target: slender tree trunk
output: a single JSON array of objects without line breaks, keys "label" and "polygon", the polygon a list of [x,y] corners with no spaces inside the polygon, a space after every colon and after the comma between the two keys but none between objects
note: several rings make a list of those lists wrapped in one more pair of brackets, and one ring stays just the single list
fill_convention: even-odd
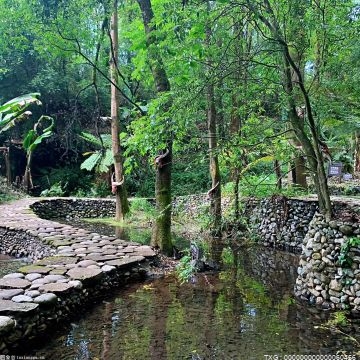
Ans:
[{"label": "slender tree trunk", "polygon": [[354,172],[356,173],[360,173],[360,131],[356,131],[355,134],[355,142],[354,161]]},{"label": "slender tree trunk", "polygon": [[[171,237],[171,214],[172,210],[171,191],[172,150],[172,141],[173,135],[171,129],[167,128],[167,132],[166,148],[155,158],[156,174],[155,190],[157,214],[153,227],[151,245],[159,248],[162,252],[168,255],[172,255],[173,247]],[[170,83],[168,79],[162,59],[157,49],[156,44],[157,40],[155,34],[156,28],[152,21],[154,16],[150,0],[137,0],[142,14],[144,27],[147,40],[146,42],[148,51],[148,59],[158,94],[170,91]],[[170,107],[172,103],[167,103],[162,111],[166,112]]]},{"label": "slender tree trunk", "polygon": [[274,160],[274,171],[276,175],[277,183],[277,189],[280,190],[282,189],[282,180],[280,164],[278,160],[276,160],[278,159]]},{"label": "slender tree trunk", "polygon": [[6,176],[8,186],[9,185],[11,185],[11,180],[12,182],[11,175],[11,171],[10,154],[10,147],[7,147],[4,154],[5,158]]},{"label": "slender tree trunk", "polygon": [[[207,119],[209,142],[209,150],[210,164],[209,164],[212,187],[208,193],[210,200],[210,214],[212,218],[212,230],[215,236],[219,236],[221,229],[222,214],[221,205],[221,179],[218,159],[217,132],[217,120],[215,100],[214,87],[212,80],[209,76],[207,87]],[[210,47],[211,31],[210,24],[206,24],[206,45]],[[207,6],[208,14],[210,11],[210,5],[208,1]],[[211,63],[210,58],[207,62]]]},{"label": "slender tree trunk", "polygon": [[24,187],[27,193],[30,193],[30,191],[33,187],[31,171],[32,156],[32,152],[29,152],[27,155],[26,160],[26,164],[24,178]]},{"label": "slender tree trunk", "polygon": [[[269,0],[264,0],[265,13],[261,13],[250,0],[247,2],[250,9],[258,14],[259,18],[271,32],[273,37],[279,45],[283,59],[283,63],[284,85],[287,95],[289,114],[289,120],[297,138],[301,144],[308,160],[311,173],[317,193],[320,212],[329,220],[332,215],[332,209],[323,158],[320,149],[319,137],[308,92],[306,90],[300,68],[295,62],[290,52],[289,46],[284,36],[271,6]],[[295,88],[298,90],[305,105],[305,112],[309,129],[310,135],[306,133],[304,120],[299,116],[296,110],[296,99]],[[295,72],[297,81],[295,84],[293,71]]]},{"label": "slender tree trunk", "polygon": [[[129,206],[127,196],[124,179],[122,159],[119,134],[120,134],[119,117],[119,93],[117,88],[111,83],[111,125],[112,145],[112,149],[114,161],[114,168],[113,191],[115,192],[116,200],[116,208],[115,219],[118,221],[123,221],[129,210]],[[118,23],[117,0],[115,0],[113,12],[111,19],[111,40],[112,46],[110,60],[110,65],[111,79],[112,83],[117,84],[118,82],[117,64],[118,54]]]}]

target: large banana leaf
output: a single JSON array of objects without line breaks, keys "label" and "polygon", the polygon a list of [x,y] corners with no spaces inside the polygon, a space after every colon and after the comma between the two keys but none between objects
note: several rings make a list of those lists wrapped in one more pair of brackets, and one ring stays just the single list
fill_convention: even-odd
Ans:
[{"label": "large banana leaf", "polygon": [[21,96],[17,97],[11,100],[0,106],[0,133],[5,131],[9,129],[15,125],[16,121],[26,119],[27,115],[26,110],[30,104],[34,103],[40,105],[41,103],[39,99],[38,100],[39,93],[31,93]]}]

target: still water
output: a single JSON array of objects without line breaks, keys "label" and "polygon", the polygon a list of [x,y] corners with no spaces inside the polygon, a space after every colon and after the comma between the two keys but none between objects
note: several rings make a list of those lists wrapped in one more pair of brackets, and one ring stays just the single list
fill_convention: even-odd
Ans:
[{"label": "still water", "polygon": [[[189,283],[182,284],[173,276],[148,281],[144,283],[132,285],[117,291],[100,304],[84,312],[84,316],[69,324],[67,328],[54,335],[50,342],[33,350],[31,355],[48,359],[72,359],[145,360],[190,359],[194,360],[223,359],[270,359],[264,355],[307,354],[336,354],[340,351],[345,351],[349,354],[355,354],[359,349],[360,335],[352,333],[353,338],[327,330],[322,330],[314,328],[325,323],[328,314],[297,303],[292,297],[292,288],[295,280],[297,257],[284,253],[258,249],[247,253],[236,251],[227,253],[228,265],[223,271],[215,273],[202,273],[194,276]],[[357,331],[357,324],[353,325]]]}]

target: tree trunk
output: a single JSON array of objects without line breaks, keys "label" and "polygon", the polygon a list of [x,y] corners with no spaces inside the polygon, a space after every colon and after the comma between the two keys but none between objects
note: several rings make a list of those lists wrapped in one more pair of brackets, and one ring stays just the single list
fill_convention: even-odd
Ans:
[{"label": "tree trunk", "polygon": [[115,0],[113,12],[111,19],[111,40],[112,46],[110,60],[110,64],[111,80],[113,84],[111,84],[111,125],[112,147],[114,162],[114,167],[113,192],[115,192],[116,202],[116,208],[115,219],[118,221],[123,221],[129,210],[129,206],[127,198],[127,194],[124,181],[122,158],[119,134],[120,134],[119,117],[119,94],[118,90],[114,84],[118,83],[117,63],[118,55],[118,23],[117,0]]},{"label": "tree trunk", "polygon": [[[173,135],[170,129],[164,124],[164,129],[168,132],[167,136],[166,147],[155,160],[156,170],[156,175],[155,190],[157,214],[153,227],[151,245],[159,248],[164,253],[171,256],[173,248],[171,237],[171,214],[172,210],[171,191],[172,148],[172,141]],[[162,59],[156,47],[157,40],[155,34],[156,28],[152,21],[154,16],[150,0],[137,0],[142,14],[144,27],[146,36],[146,43],[148,51],[148,59],[156,87],[157,93],[161,93],[170,91],[170,83],[168,79]],[[164,113],[170,108],[171,104],[169,103],[164,106]]]},{"label": "tree trunk", "polygon": [[[212,231],[215,236],[219,236],[221,229],[222,214],[221,205],[221,179],[217,151],[218,151],[217,144],[217,120],[215,100],[214,87],[210,75],[209,77],[207,87],[207,119],[209,142],[209,164],[212,187],[208,193],[210,200],[210,214],[212,222]],[[210,24],[206,24],[206,45],[210,47],[211,31]],[[210,12],[210,5],[208,0],[207,5],[207,11]],[[211,66],[211,59],[208,59],[209,69]]]},{"label": "tree trunk", "polygon": [[274,160],[274,171],[276,176],[277,182],[277,189],[280,190],[282,189],[282,180],[280,164],[278,160],[276,160],[278,159]]},{"label": "tree trunk", "polygon": [[[323,158],[320,149],[319,137],[308,92],[306,90],[301,70],[294,60],[290,53],[289,46],[278,22],[271,6],[269,0],[264,0],[264,4],[265,10],[264,14],[254,7],[254,5],[248,0],[248,5],[254,12],[258,14],[259,18],[270,31],[273,37],[279,45],[283,59],[282,65],[284,78],[284,86],[287,96],[290,123],[295,133],[296,137],[301,144],[307,158],[318,197],[319,209],[326,219],[330,219],[332,215],[332,209]],[[296,110],[296,104],[297,94],[294,92],[296,87],[305,105],[305,112],[309,128],[310,136],[306,132],[304,119],[299,116]],[[293,81],[296,77],[296,82]]]},{"label": "tree trunk", "polygon": [[354,161],[354,171],[355,173],[359,173],[360,171],[360,131],[357,130],[355,133],[355,142]]}]

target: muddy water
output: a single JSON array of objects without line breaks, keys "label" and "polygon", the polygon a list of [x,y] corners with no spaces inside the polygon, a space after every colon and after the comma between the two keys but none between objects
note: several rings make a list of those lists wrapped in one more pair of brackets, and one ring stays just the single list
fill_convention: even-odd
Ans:
[{"label": "muddy water", "polygon": [[[259,249],[250,253],[227,252],[227,269],[217,273],[203,273],[193,277],[189,283],[181,284],[172,276],[130,286],[115,293],[104,302],[85,312],[83,317],[73,322],[64,330],[53,336],[51,341],[33,350],[31,355],[48,359],[74,359],[83,360],[94,359],[123,360],[212,359],[271,359],[264,355],[309,354],[335,354],[342,350],[352,355],[359,350],[356,343],[347,336],[326,330],[315,329],[327,321],[327,314],[297,303],[292,297],[292,289],[296,273],[297,258],[291,255]],[[359,334],[351,333],[359,343]]]}]

